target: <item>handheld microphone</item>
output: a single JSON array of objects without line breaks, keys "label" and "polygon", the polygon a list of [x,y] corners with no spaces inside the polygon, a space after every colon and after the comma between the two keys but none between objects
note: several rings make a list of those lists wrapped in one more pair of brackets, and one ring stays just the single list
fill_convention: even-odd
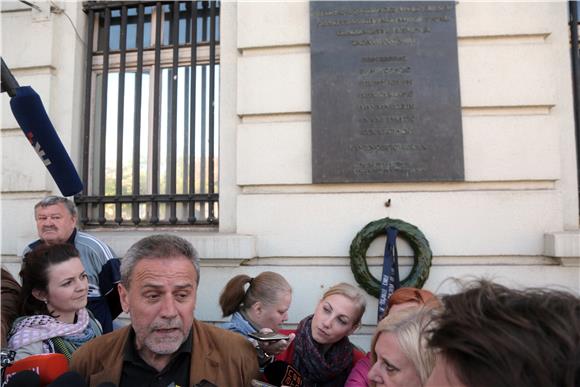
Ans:
[{"label": "handheld microphone", "polygon": [[39,95],[29,86],[15,88],[15,96],[11,98],[10,103],[13,114],[28,140],[50,173],[64,197],[65,196],[73,196],[83,190],[83,185],[77,172],[67,152],[59,138],[45,110]]},{"label": "handheld microphone", "polygon": [[36,372],[29,370],[23,370],[10,375],[7,375],[5,384],[3,385],[6,387],[40,387],[40,376]]},{"label": "handheld microphone", "polygon": [[210,382],[205,379],[203,379],[198,383],[193,386],[196,387],[217,387],[216,385]]},{"label": "handheld microphone", "polygon": [[87,384],[83,377],[78,373],[73,371],[68,371],[58,377],[51,383],[46,386],[49,387],[87,387]]},{"label": "handheld microphone", "polygon": [[252,379],[251,383],[251,387],[277,387],[273,385],[259,380],[253,379]]},{"label": "handheld microphone", "polygon": [[63,374],[68,371],[68,359],[62,354],[52,354],[44,354],[32,355],[15,362],[5,370],[5,376],[7,380],[21,371],[29,370],[34,372],[40,376],[40,385],[47,385],[54,381]]},{"label": "handheld microphone", "polygon": [[303,383],[303,379],[301,375],[297,369],[291,365],[285,362],[281,361],[275,361],[264,368],[264,376],[267,381],[277,386],[301,387]]}]

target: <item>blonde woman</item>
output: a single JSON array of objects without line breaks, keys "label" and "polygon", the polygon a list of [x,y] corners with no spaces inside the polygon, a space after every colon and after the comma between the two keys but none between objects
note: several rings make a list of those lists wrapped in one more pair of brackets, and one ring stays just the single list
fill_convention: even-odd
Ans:
[{"label": "blonde woman", "polygon": [[416,306],[393,312],[379,322],[371,345],[373,365],[368,375],[371,386],[414,387],[423,387],[435,365],[435,354],[433,350],[427,347],[427,331],[438,309],[427,306]]},{"label": "blonde woman", "polygon": [[303,319],[295,332],[296,337],[287,350],[278,356],[276,360],[281,360],[291,364],[299,371],[303,378],[303,387],[314,386],[343,386],[354,364],[363,357],[364,353],[351,344],[348,338],[359,326],[366,307],[366,300],[363,294],[358,288],[346,283],[340,283],[327,290],[319,302],[313,314]]},{"label": "blonde woman", "polygon": [[[441,303],[433,293],[427,290],[408,287],[396,289],[389,300],[387,314],[396,313],[401,310],[427,304],[433,306],[440,306]],[[344,387],[369,387],[368,374],[372,366],[371,357],[371,351],[366,356],[357,363],[351,372]]]}]

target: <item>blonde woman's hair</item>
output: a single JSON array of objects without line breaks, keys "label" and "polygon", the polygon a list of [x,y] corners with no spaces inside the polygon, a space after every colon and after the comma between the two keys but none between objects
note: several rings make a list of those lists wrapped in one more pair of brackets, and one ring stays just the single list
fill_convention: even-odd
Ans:
[{"label": "blonde woman's hair", "polygon": [[366,308],[366,299],[364,295],[360,289],[350,284],[346,283],[338,283],[327,290],[323,295],[322,300],[326,299],[328,297],[334,295],[341,295],[349,299],[354,302],[358,310],[358,314],[354,316],[353,326],[358,325],[361,320]]},{"label": "blonde woman's hair", "polygon": [[396,338],[404,355],[412,362],[423,386],[429,377],[435,365],[435,351],[427,346],[428,339],[427,334],[428,330],[432,328],[434,318],[440,309],[438,307],[428,306],[418,306],[392,312],[379,322],[371,345],[372,360],[373,364],[377,361],[375,347],[379,337],[383,333],[392,333]]},{"label": "blonde woman's hair", "polygon": [[[238,275],[232,278],[226,285],[222,291],[219,301],[223,316],[226,317],[240,310],[246,310],[257,302],[267,305],[276,305],[281,299],[286,294],[292,293],[292,288],[285,278],[279,274],[274,272],[266,271],[253,278],[246,275]],[[244,286],[249,283],[247,290]]]}]

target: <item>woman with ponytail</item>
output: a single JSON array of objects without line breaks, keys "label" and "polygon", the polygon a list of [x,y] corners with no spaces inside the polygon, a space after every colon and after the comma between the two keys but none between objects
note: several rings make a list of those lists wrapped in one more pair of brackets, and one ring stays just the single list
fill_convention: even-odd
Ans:
[{"label": "woman with ponytail", "polygon": [[221,324],[222,328],[236,332],[245,336],[256,348],[260,365],[263,366],[271,361],[273,356],[284,351],[292,340],[294,335],[288,340],[281,340],[273,342],[257,341],[247,336],[251,333],[270,331],[277,331],[288,318],[288,311],[292,298],[292,289],[288,282],[278,273],[266,271],[254,278],[244,275],[237,275],[228,282],[222,291],[219,301],[224,317],[231,316],[231,321]]}]

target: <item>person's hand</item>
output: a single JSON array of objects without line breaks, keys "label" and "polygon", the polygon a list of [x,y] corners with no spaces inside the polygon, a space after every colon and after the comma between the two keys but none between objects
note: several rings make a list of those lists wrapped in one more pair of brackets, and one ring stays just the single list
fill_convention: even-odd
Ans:
[{"label": "person's hand", "polygon": [[[285,351],[288,347],[295,337],[295,333],[291,333],[288,340],[268,341],[258,341],[259,347],[266,353],[271,356],[275,356]],[[272,332],[272,330],[268,328],[264,328],[259,331],[264,333],[268,332]]]},{"label": "person's hand", "polygon": [[263,351],[269,355],[275,356],[285,351],[293,340],[296,334],[291,333],[288,340],[269,341],[259,342],[259,344]]}]

